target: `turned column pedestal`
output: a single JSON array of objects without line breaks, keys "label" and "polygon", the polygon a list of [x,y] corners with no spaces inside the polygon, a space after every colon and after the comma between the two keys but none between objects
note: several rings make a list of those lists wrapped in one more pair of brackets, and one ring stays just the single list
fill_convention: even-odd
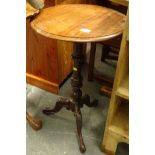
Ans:
[{"label": "turned column pedestal", "polygon": [[71,84],[73,92],[72,96],[69,98],[61,97],[56,103],[55,107],[52,109],[47,109],[43,110],[43,113],[47,114],[47,115],[56,113],[60,111],[63,107],[67,109],[67,110],[71,110],[74,114],[75,118],[76,118],[77,130],[79,141],[79,147],[81,152],[85,152],[86,149],[83,140],[81,131],[82,127],[82,117],[81,113],[80,108],[82,108],[84,104],[88,106],[89,107],[93,107],[97,106],[97,100],[93,101],[95,102],[90,102],[90,98],[89,95],[82,96],[82,92],[80,88],[82,87],[82,81],[83,79],[81,74],[81,70],[83,58],[83,53],[82,49],[83,45],[82,43],[76,43],[75,46],[72,56],[74,62],[73,73],[71,80]]}]

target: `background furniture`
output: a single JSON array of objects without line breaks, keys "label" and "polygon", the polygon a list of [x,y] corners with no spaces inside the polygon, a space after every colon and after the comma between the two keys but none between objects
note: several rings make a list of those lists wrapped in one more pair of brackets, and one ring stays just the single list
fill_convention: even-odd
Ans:
[{"label": "background furniture", "polygon": [[108,1],[118,4],[125,6],[128,6],[129,0],[108,0]]},{"label": "background furniture", "polygon": [[[71,42],[75,42],[74,51],[73,49],[72,57],[74,61],[73,73],[71,81],[72,91],[72,96],[69,98],[62,98],[57,101],[54,109],[46,109],[42,111],[47,115],[52,114],[60,111],[63,108],[67,108],[65,109],[73,111],[76,119],[78,137],[80,150],[82,153],[86,151],[85,145],[83,141],[82,134],[82,120],[81,109],[84,104],[90,107],[94,107],[97,105],[97,101],[91,102],[89,95],[82,96],[82,92],[80,88],[82,87],[82,81],[83,79],[81,73],[81,68],[83,56],[83,43],[90,42],[96,42],[110,39],[121,34],[123,30],[125,21],[125,16],[118,12],[102,7],[93,5],[75,4],[61,5],[54,7],[50,7],[42,10],[42,13],[37,16],[31,23],[32,28],[37,32],[44,36],[55,39],[68,41]],[[112,18],[108,18],[109,15]]]},{"label": "background furniture", "polygon": [[89,0],[43,0],[45,1],[44,4],[45,2],[45,7],[49,7],[54,5],[63,4],[75,4],[82,3],[83,4],[88,3]]},{"label": "background furniture", "polygon": [[[96,79],[100,81],[104,82],[104,84],[100,89],[100,93],[109,96],[111,96],[111,94],[113,83],[113,79],[110,79],[102,75],[95,73],[94,72],[95,55],[96,49],[96,43],[92,43],[91,45],[91,49],[89,58],[88,73],[88,80],[91,81],[94,79]],[[99,43],[102,44],[102,50],[101,61],[104,62],[108,59],[116,60],[117,62],[120,47],[122,36],[123,35],[118,36],[109,40],[102,42]],[[126,14],[127,10],[128,2],[128,0],[114,0],[116,1],[110,0],[90,0],[90,3],[103,6],[110,8],[111,8],[120,12]],[[111,54],[112,52],[112,56]]]},{"label": "background furniture", "polygon": [[118,143],[122,142],[129,143],[129,41],[128,32],[129,28],[128,23],[129,25],[129,19],[127,14],[127,17],[126,26],[124,31],[119,54],[119,59],[118,59],[116,72],[112,94],[109,107],[108,113],[104,135],[102,145],[101,147],[104,152],[111,154],[115,154]]},{"label": "background furniture", "polygon": [[[34,31],[32,29],[30,25],[32,18],[26,20],[26,79],[27,83],[37,86],[41,88],[57,94],[59,91],[60,86],[67,77],[72,71],[72,61],[70,58],[71,53],[73,49],[73,45],[71,42],[59,41],[49,38],[42,36]],[[88,1],[84,0],[45,0],[44,3],[44,8],[60,4],[79,3],[85,3]]]},{"label": "background furniture", "polygon": [[126,14],[126,7],[128,6],[129,0],[89,0],[89,3],[92,4],[104,6],[110,8],[111,8],[118,11],[123,13]]},{"label": "background furniture", "polygon": [[[38,130],[42,128],[42,121],[40,119],[32,117],[27,111],[26,113],[26,118],[29,123],[33,129]],[[26,1],[26,19],[29,20],[31,20],[29,19],[39,13],[39,10],[34,8]]]}]

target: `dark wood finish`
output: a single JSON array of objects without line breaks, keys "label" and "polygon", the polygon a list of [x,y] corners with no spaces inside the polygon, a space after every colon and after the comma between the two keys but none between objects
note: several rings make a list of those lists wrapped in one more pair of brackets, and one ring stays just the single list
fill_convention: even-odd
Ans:
[{"label": "dark wood finish", "polygon": [[96,43],[91,43],[91,48],[89,58],[88,71],[88,80],[91,81],[93,80],[93,77],[94,73],[93,75],[94,69],[95,56],[96,48]]},{"label": "dark wood finish", "polygon": [[[118,60],[119,48],[115,48],[107,45],[103,45],[102,47],[102,51],[101,60],[102,62],[106,62],[107,59],[116,60]],[[110,55],[110,52],[112,54],[113,52],[113,55]]]},{"label": "dark wood finish", "polygon": [[90,2],[88,3],[93,4],[103,6],[114,9],[115,10],[116,10],[125,14],[127,13],[128,0],[89,0]]},{"label": "dark wood finish", "polygon": [[[59,78],[63,78],[62,79],[61,81],[64,79],[61,75],[62,74],[61,70],[64,70],[64,66],[63,62],[65,61],[61,61],[61,58],[63,53],[59,54],[61,55],[58,55],[58,64],[63,64],[62,67],[53,67],[56,68],[60,68],[58,69],[59,71]],[[51,15],[48,12],[51,10],[44,12],[42,12],[42,14],[43,16],[39,16],[38,18],[41,19],[41,18],[46,19],[43,17],[44,15],[46,18]],[[71,72],[71,65],[65,65],[70,67],[66,70],[68,71],[63,77],[65,77],[65,75],[69,74],[69,71]],[[40,49],[44,51],[46,49],[43,49],[40,47],[39,46],[43,46],[41,45],[43,44],[39,43],[37,51],[40,53],[42,53],[38,50]],[[49,82],[56,83],[58,85],[60,85],[61,82],[58,82],[57,82],[53,80],[54,79],[50,80],[48,78]],[[88,15],[90,14],[91,16],[92,12],[91,12],[93,8],[91,8],[89,9],[88,9],[87,13]],[[46,65],[47,70],[45,71],[46,73],[50,72],[52,73],[56,71],[49,71],[49,69]],[[79,6],[79,10],[78,10],[77,8],[77,10],[77,14],[80,10],[79,14],[80,13],[82,8],[80,9],[80,5],[77,5],[77,7],[78,8]],[[103,32],[103,37],[100,37],[104,40],[108,39],[107,38],[106,35],[105,37]],[[64,7],[65,6],[61,6],[60,9],[61,10],[60,13],[63,14],[62,12]],[[102,10],[102,7],[97,7],[98,10],[101,11],[101,14],[104,13],[100,10]],[[76,38],[70,38],[76,40],[77,42],[77,40],[81,40],[78,36],[78,39]],[[98,29],[97,33],[101,33],[104,31],[101,31]],[[104,22],[103,20],[102,22],[104,23],[108,22],[107,21],[106,17]],[[91,26],[91,24],[88,26],[93,27],[93,23],[95,23],[95,22],[94,20]],[[96,18],[96,19],[100,17],[96,16],[97,17],[93,17],[91,18]],[[56,92],[58,88],[57,89],[56,87],[54,92]],[[107,27],[111,27],[110,24],[108,25],[107,26]],[[120,29],[118,33],[121,33],[121,29]],[[108,35],[108,38],[113,36],[112,34],[112,36]],[[86,38],[86,40],[90,41],[90,39]],[[65,17],[65,19],[70,19],[67,17]],[[122,18],[122,25],[124,20]],[[61,25],[61,29],[63,27],[62,23]],[[38,85],[36,86],[38,86],[42,88],[42,86]],[[86,4],[86,7],[90,8],[89,7],[90,6],[87,6]],[[38,30],[40,34],[40,30],[38,28]],[[47,33],[46,33],[42,35],[47,35]],[[63,39],[66,39],[66,41],[69,37],[67,37],[67,39],[66,38]],[[112,29],[117,29],[116,27]],[[47,32],[51,30],[46,30]],[[116,31],[112,32],[110,33],[116,33],[114,32]],[[42,62],[38,64],[43,64]],[[81,33],[82,37],[84,36]],[[51,90],[49,87],[48,90]],[[95,34],[95,32],[91,32]],[[35,74],[35,76],[39,76],[37,75]],[[48,40],[47,43],[45,44],[48,44]],[[56,64],[57,62],[53,63]],[[115,11],[114,14],[116,13],[117,14]],[[71,33],[74,34],[74,32]],[[90,38],[92,37],[90,36],[89,36]],[[72,62],[68,63],[71,64],[71,63]],[[78,23],[81,21],[77,22]],[[84,20],[83,22],[85,23]],[[117,35],[119,34],[114,34]],[[55,49],[56,51],[56,46]],[[83,14],[82,16],[84,16]],[[112,24],[114,23],[110,23]],[[33,23],[32,25],[34,25]],[[60,45],[59,47],[61,47]],[[67,51],[69,51],[68,49]],[[69,58],[68,60],[70,60]],[[32,66],[31,64],[30,66]],[[41,78],[43,78],[42,76]],[[53,76],[52,78],[54,78]],[[47,80],[46,78],[45,80]],[[118,15],[119,17],[119,14]],[[94,40],[94,37],[93,38]],[[52,46],[52,43],[51,44]],[[71,52],[71,49],[70,50]],[[57,76],[57,73],[56,74]]]},{"label": "dark wood finish", "polygon": [[45,0],[44,3],[44,8],[51,7],[49,6],[54,6],[55,4],[55,0]]},{"label": "dark wood finish", "polygon": [[64,106],[67,110],[71,110],[75,115],[77,127],[77,131],[79,140],[79,148],[82,153],[84,153],[86,150],[85,144],[84,144],[82,136],[82,131],[81,133],[82,127],[82,117],[81,113],[80,108],[82,108],[84,104],[88,106],[89,107],[96,107],[98,103],[97,99],[92,102],[90,102],[90,98],[89,95],[82,96],[82,92],[80,88],[82,87],[82,78],[83,80],[81,73],[81,67],[83,60],[84,57],[83,52],[83,44],[81,43],[76,43],[75,46],[74,53],[73,51],[72,57],[74,61],[73,73],[71,81],[71,85],[73,90],[73,94],[72,94],[71,98],[61,98],[57,101],[55,106],[54,109],[48,109],[43,110],[43,114],[44,113],[47,115],[53,114],[59,112]]},{"label": "dark wood finish", "polygon": [[[105,41],[100,44],[104,45],[102,46],[102,50],[101,61],[104,62],[105,62],[106,59],[109,59],[118,60],[118,56],[121,42],[122,36],[122,35],[119,36],[114,38],[107,41]],[[116,54],[112,56],[109,54],[110,52]]]},{"label": "dark wood finish", "polygon": [[110,51],[110,47],[106,45],[104,45],[103,44],[102,49],[101,61],[105,62],[106,57],[107,58]]},{"label": "dark wood finish", "polygon": [[[84,42],[95,42],[101,40],[101,41],[106,40],[118,35],[122,32],[125,19],[124,15],[107,8],[91,5],[71,5],[60,5],[55,7],[51,7],[43,10],[41,14],[34,19],[31,24],[34,30],[38,33],[44,36],[51,38],[75,42],[75,44],[72,56],[74,62],[73,69],[73,74],[71,80],[72,91],[73,93],[70,98],[63,98],[57,101],[54,109],[46,109],[42,111],[47,115],[52,114],[60,111],[64,106],[68,110],[74,112],[76,118],[77,130],[79,142],[79,147],[81,152],[84,153],[86,150],[82,135],[82,117],[81,113],[80,108],[82,108],[84,104],[90,107],[96,107],[98,102],[97,99],[90,103],[90,99],[89,95],[82,96],[82,90],[81,92],[82,82],[83,78],[82,77],[81,72],[84,55],[83,56]],[[96,22],[102,24],[96,26]],[[89,32],[84,30],[91,30]],[[93,17],[93,22],[91,21]],[[82,29],[83,31],[79,31]],[[50,17],[53,16],[53,18]]]},{"label": "dark wood finish", "polygon": [[35,118],[28,114],[30,113],[26,112],[26,118],[30,125],[34,130],[40,130],[42,127],[42,121],[40,119],[36,118]]},{"label": "dark wood finish", "polygon": [[129,4],[129,0],[107,0],[115,4],[125,6],[127,7]]},{"label": "dark wood finish", "polygon": [[55,3],[58,4],[76,4],[83,3],[83,4],[88,2],[86,1],[88,0],[55,0]]},{"label": "dark wood finish", "polygon": [[122,35],[120,35],[116,37],[106,41],[102,42],[101,43],[101,44],[114,47],[115,48],[120,48],[122,37]]}]

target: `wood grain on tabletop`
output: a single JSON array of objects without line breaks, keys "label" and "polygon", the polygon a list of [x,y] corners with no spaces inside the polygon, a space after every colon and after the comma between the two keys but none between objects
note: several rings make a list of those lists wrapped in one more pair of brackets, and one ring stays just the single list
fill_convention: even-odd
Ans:
[{"label": "wood grain on tabletop", "polygon": [[125,15],[111,9],[110,9],[103,7],[94,5],[80,4],[68,4],[66,5],[59,5],[54,7],[50,7],[43,10],[41,12],[32,22],[31,24],[32,28],[36,30],[39,33],[50,38],[69,41],[80,42],[93,42],[107,40],[121,34],[124,28],[125,19]]}]

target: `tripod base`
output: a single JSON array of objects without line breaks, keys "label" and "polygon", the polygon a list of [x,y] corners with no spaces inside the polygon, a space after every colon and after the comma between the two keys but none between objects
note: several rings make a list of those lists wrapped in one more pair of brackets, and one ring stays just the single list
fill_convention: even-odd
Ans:
[{"label": "tripod base", "polygon": [[[86,95],[84,96],[80,99],[78,103],[74,102],[72,98],[60,98],[56,103],[55,107],[52,109],[45,109],[44,108],[43,113],[47,115],[54,114],[58,112],[63,108],[67,108],[66,109],[71,111],[74,112],[74,115],[76,119],[77,130],[79,143],[79,148],[82,154],[83,153],[86,151],[85,143],[84,145],[81,129],[82,131],[82,117],[80,108],[82,108],[84,103],[86,105],[89,107],[96,107],[98,103],[97,99],[92,102],[90,102],[90,98],[89,95]],[[82,106],[79,106],[80,105]]]},{"label": "tripod base", "polygon": [[58,112],[63,108],[67,108],[65,109],[70,110],[73,112],[76,119],[77,130],[79,143],[79,148],[82,153],[84,153],[86,150],[85,143],[84,145],[81,129],[82,131],[82,117],[81,113],[80,108],[82,108],[84,104],[88,106],[89,107],[96,107],[98,102],[97,100],[90,102],[90,98],[89,95],[82,96],[82,92],[80,88],[82,87],[82,81],[83,79],[81,73],[81,67],[83,63],[83,58],[84,58],[82,50],[83,48],[83,43],[75,43],[74,50],[72,56],[74,63],[73,70],[73,74],[71,79],[72,93],[73,94],[71,98],[60,98],[56,103],[55,107],[52,109],[47,109],[43,110],[43,113],[47,115],[53,114]]}]

